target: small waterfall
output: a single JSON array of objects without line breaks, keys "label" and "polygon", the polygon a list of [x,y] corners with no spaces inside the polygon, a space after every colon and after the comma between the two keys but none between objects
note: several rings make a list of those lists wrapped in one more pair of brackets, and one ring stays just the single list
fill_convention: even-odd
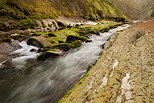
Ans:
[{"label": "small waterfall", "polygon": [[31,49],[38,51],[36,50],[40,49],[34,46],[28,45],[27,45],[26,41],[23,41],[20,43],[19,44],[22,48],[15,51],[10,54],[18,54],[21,56],[19,57],[18,57],[12,60],[13,62],[16,66],[16,68],[20,68],[25,67],[27,62],[26,61],[30,59],[36,59],[36,57],[40,54],[35,52],[30,52]]},{"label": "small waterfall", "polygon": [[[6,77],[3,81],[0,81],[0,85],[4,86],[5,81],[9,79],[10,85],[5,85],[4,89],[10,88],[8,92],[8,90],[3,90],[3,92],[0,92],[0,96],[5,92],[6,97],[4,98],[0,98],[0,103],[57,103],[57,101],[61,98],[84,76],[87,71],[88,67],[93,65],[99,57],[101,52],[103,51],[102,46],[110,36],[120,30],[122,30],[128,27],[130,25],[123,25],[125,26],[120,26],[114,29],[112,29],[108,32],[102,33],[99,34],[101,35],[93,35],[89,38],[93,41],[91,42],[83,44],[81,47],[71,50],[65,55],[55,58],[51,58],[43,62],[39,63],[37,64],[39,65],[32,65],[28,67],[26,67],[26,62],[27,60],[32,58],[36,58],[38,54],[36,53],[32,54],[28,52],[29,53],[25,52],[30,50],[23,50],[23,48],[16,51],[13,53],[23,53],[24,56],[19,57],[14,59],[15,63],[17,63],[18,67],[18,69],[23,70],[26,68],[30,69],[31,71],[27,73],[14,73],[14,75],[8,76],[11,78]],[[16,78],[16,81],[12,80],[12,79]],[[27,46],[27,45],[23,43],[24,45]],[[29,46],[28,49],[30,49]]]}]

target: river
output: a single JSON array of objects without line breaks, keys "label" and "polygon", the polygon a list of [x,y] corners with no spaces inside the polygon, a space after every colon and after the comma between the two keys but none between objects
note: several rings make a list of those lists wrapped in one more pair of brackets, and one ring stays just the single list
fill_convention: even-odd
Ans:
[{"label": "river", "polygon": [[80,47],[69,51],[65,54],[54,58],[50,58],[45,61],[39,61],[33,60],[40,54],[36,53],[31,53],[30,54],[29,49],[33,48],[37,49],[38,48],[31,46],[30,48],[24,41],[19,44],[23,47],[22,48],[18,50],[13,52],[13,53],[17,53],[21,55],[20,57],[13,59],[13,61],[16,65],[16,69],[8,72],[8,71],[0,75],[0,103],[57,103],[57,101],[65,95],[87,72],[90,66],[92,66],[100,56],[100,55],[103,51],[102,46],[107,40],[110,36],[118,31],[122,30],[130,26],[126,24],[110,30],[108,31],[110,32],[100,33],[100,35],[93,35],[89,38],[93,41],[91,42],[85,43]]}]

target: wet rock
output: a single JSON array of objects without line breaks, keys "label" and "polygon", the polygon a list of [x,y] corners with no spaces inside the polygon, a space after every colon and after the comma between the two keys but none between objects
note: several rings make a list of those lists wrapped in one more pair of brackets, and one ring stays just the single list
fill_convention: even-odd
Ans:
[{"label": "wet rock", "polygon": [[67,37],[66,42],[69,43],[79,39],[79,37],[71,35]]},{"label": "wet rock", "polygon": [[61,27],[65,28],[66,26],[67,28],[67,24],[61,21],[56,21],[58,26]]},{"label": "wet rock", "polygon": [[9,60],[15,56],[10,55],[10,53],[16,50],[21,48],[21,47],[18,43],[17,41],[10,41],[12,42],[4,43],[0,44],[0,49],[1,47],[0,52],[0,62],[4,61],[5,60]]},{"label": "wet rock", "polygon": [[71,48],[70,47],[69,43],[62,43],[58,44],[52,47],[58,49],[65,51],[67,51]]},{"label": "wet rock", "polygon": [[52,45],[51,44],[49,40],[47,40],[49,39],[41,36],[34,36],[36,37],[32,37],[27,40],[27,44],[30,45],[36,46],[37,47],[42,47],[40,48],[45,47]]},{"label": "wet rock", "polygon": [[80,25],[81,24],[76,24],[75,27],[79,27]]},{"label": "wet rock", "polygon": [[88,38],[77,36],[69,35],[66,40],[67,43],[69,43],[73,42],[77,40],[86,41],[87,39]]},{"label": "wet rock", "polygon": [[87,39],[86,42],[92,42],[92,40],[91,39]]},{"label": "wet rock", "polygon": [[71,49],[72,48],[76,48],[81,46],[82,42],[81,40],[77,40],[75,41],[71,43],[70,44]]},{"label": "wet rock", "polygon": [[74,26],[70,24],[69,25],[68,24],[66,28],[73,28]]},{"label": "wet rock", "polygon": [[35,49],[31,49],[30,52],[36,52],[38,50]]},{"label": "wet rock", "polygon": [[51,49],[53,50],[49,50],[45,52],[40,55],[39,56],[37,59],[38,60],[44,60],[50,57],[54,57],[59,55],[63,53],[63,51],[58,49]]},{"label": "wet rock", "polygon": [[57,36],[53,33],[48,33],[48,36],[51,37],[55,37]]},{"label": "wet rock", "polygon": [[39,48],[37,51],[37,53],[39,53],[43,51],[43,49]]}]

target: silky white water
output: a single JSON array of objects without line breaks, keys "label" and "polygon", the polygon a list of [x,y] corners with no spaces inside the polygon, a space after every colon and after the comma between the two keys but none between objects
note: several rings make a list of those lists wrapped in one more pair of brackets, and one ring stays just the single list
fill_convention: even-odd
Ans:
[{"label": "silky white water", "polygon": [[122,30],[128,27],[130,25],[123,25],[125,26],[120,26],[114,29],[109,30],[109,32],[101,33],[99,34],[101,35],[92,35],[90,38],[93,42],[85,43],[80,47],[73,50],[70,50],[66,55],[60,56],[56,58],[51,58],[43,62],[34,63],[28,62],[30,58],[36,58],[38,54],[35,53],[31,55],[31,54],[25,52],[28,50],[23,50],[24,47],[21,49],[13,53],[24,53],[19,57],[14,59],[14,61],[17,65],[17,70],[21,70],[22,72],[18,71],[17,73],[15,72],[11,75],[4,77],[3,81],[0,81],[0,85],[5,88],[2,90],[0,90],[0,103],[57,103],[58,100],[62,97],[84,76],[87,71],[88,68],[94,64],[99,57],[101,52],[103,51],[102,46],[111,35],[115,33],[119,30]]}]

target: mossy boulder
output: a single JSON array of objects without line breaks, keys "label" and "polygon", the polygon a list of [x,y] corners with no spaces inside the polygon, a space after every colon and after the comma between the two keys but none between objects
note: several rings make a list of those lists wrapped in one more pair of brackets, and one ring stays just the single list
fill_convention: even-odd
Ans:
[{"label": "mossy boulder", "polygon": [[71,49],[72,48],[76,48],[81,46],[82,42],[81,40],[77,40],[75,41],[71,43],[70,44]]},{"label": "mossy boulder", "polygon": [[53,32],[44,33],[40,32],[34,34],[36,35],[40,35],[39,36],[35,36],[31,37],[27,40],[27,42],[29,45],[33,45],[38,47],[45,48],[55,47],[65,51],[70,49],[70,48],[67,43],[69,43],[73,42],[77,40],[86,41],[86,38],[81,36],[74,30],[68,29],[63,29],[65,30],[61,30]]},{"label": "mossy boulder", "polygon": [[53,49],[49,50],[45,52],[40,55],[39,55],[37,59],[40,60],[44,60],[50,57],[54,57],[59,55],[63,53],[63,51],[58,49]]},{"label": "mossy boulder", "polygon": [[85,41],[88,40],[84,37],[78,36],[69,35],[66,40],[67,43],[69,43],[73,42],[77,40]]},{"label": "mossy boulder", "polygon": [[57,45],[53,46],[54,48],[59,49],[65,51],[66,51],[72,48],[76,48],[81,46],[82,42],[81,40],[77,40],[71,43],[61,43]]},{"label": "mossy boulder", "polygon": [[80,26],[79,25],[79,30],[77,31],[80,35],[85,36],[93,34],[99,35],[100,32],[106,32],[110,29],[118,26],[124,24],[122,22],[118,23],[110,22],[112,23],[104,23],[93,25],[87,24]]},{"label": "mossy boulder", "polygon": [[59,37],[63,39],[63,41],[67,42],[66,41],[68,36],[80,37],[80,35],[75,31],[71,29],[65,29],[61,30],[53,32],[53,33],[57,35],[57,37]]},{"label": "mossy boulder", "polygon": [[52,47],[58,49],[65,51],[69,50],[71,48],[69,44],[70,43],[62,43],[58,44]]}]

